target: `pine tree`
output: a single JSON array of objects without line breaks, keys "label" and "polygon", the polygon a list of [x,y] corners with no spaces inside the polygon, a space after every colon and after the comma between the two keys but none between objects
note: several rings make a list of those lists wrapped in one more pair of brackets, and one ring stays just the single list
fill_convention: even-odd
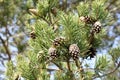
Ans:
[{"label": "pine tree", "polygon": [[[120,48],[109,49],[111,50],[107,54],[100,56],[97,55],[97,49],[104,46],[100,44],[102,44],[102,39],[105,37],[106,31],[105,25],[108,25],[110,17],[109,12],[106,5],[107,1],[105,0],[84,1],[80,1],[79,4],[71,4],[67,5],[67,0],[63,0],[62,4],[59,4],[59,0],[38,0],[36,6],[36,8],[29,9],[29,13],[30,13],[34,22],[27,27],[32,31],[31,38],[29,41],[29,44],[30,48],[26,52],[24,55],[20,54],[17,57],[16,66],[9,62],[7,65],[12,67],[8,67],[7,73],[9,80],[13,80],[13,79],[22,77],[27,80],[49,80],[51,72],[55,72],[54,76],[56,80],[91,80],[99,78],[102,80],[119,80],[119,76],[118,78],[119,73],[118,69],[120,65],[119,59],[120,53],[119,55]],[[86,59],[88,61],[91,59],[95,59],[95,61],[91,62],[93,64],[89,64],[85,63]],[[58,68],[59,69],[54,68],[50,68],[51,64],[57,66]],[[90,67],[94,64],[95,66],[92,68]],[[17,73],[17,77],[12,77],[10,76],[15,76]],[[114,73],[114,74],[115,75],[111,76],[110,75]]]}]

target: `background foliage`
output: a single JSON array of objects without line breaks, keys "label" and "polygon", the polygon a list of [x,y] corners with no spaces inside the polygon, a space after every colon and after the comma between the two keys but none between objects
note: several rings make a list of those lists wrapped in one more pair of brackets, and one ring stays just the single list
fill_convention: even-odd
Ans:
[{"label": "background foliage", "polygon": [[[92,79],[96,79],[98,78],[102,80],[118,80],[120,79],[119,75],[120,71],[119,69],[120,63],[119,61],[120,55],[119,43],[120,39],[119,35],[120,31],[119,20],[120,12],[120,5],[119,7],[120,1],[118,0],[110,0],[104,1],[106,0],[83,1],[85,0],[77,1],[68,1],[64,0],[59,2],[59,0],[22,0],[0,0],[0,16],[0,29],[0,54],[1,66],[5,67],[6,60],[8,60],[6,67],[7,68],[6,77],[7,79],[12,80],[23,77],[24,79],[33,80],[42,80],[46,79],[47,80],[51,78],[50,76],[54,70],[55,72],[55,80],[61,79],[59,80],[71,79],[76,78],[76,80],[79,80],[79,78],[84,78],[88,80]],[[100,21],[102,25],[102,30],[99,34],[95,34],[94,36],[95,40],[89,43],[89,39],[91,39],[90,32],[92,24],[86,24],[78,19],[82,16],[88,16],[95,20]],[[57,49],[60,56],[56,59],[49,62],[48,56],[49,58],[48,50],[52,45],[56,37],[64,37],[65,40],[62,46],[58,46]],[[77,66],[76,61],[69,61],[70,56],[68,53],[68,48],[70,44],[77,44],[80,49],[80,66]],[[97,49],[97,55],[93,58],[93,56],[89,54],[89,55],[85,54],[91,50],[91,47]],[[30,39],[28,43],[25,42],[29,39],[28,32],[32,32],[35,33],[36,39]],[[49,68],[49,66],[54,64],[60,69],[55,69]],[[82,68],[85,71],[78,70]],[[92,60],[91,64],[89,62]],[[15,54],[17,57],[15,58]],[[1,72],[2,75],[2,69]]]}]

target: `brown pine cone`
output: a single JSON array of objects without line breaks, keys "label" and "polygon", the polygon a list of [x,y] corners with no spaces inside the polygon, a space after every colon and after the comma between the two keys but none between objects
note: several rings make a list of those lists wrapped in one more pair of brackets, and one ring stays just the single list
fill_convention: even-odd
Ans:
[{"label": "brown pine cone", "polygon": [[80,20],[88,24],[92,24],[96,21],[93,19],[88,16],[82,16],[81,15]]},{"label": "brown pine cone", "polygon": [[60,44],[66,39],[63,37],[58,37],[54,39],[53,44],[55,46],[60,46]]},{"label": "brown pine cone", "polygon": [[33,39],[37,38],[36,37],[36,35],[34,31],[33,30],[30,34],[30,37]]},{"label": "brown pine cone", "polygon": [[80,51],[78,46],[76,45],[78,44],[71,44],[69,48],[69,52],[72,58],[75,60],[79,58],[79,55]]},{"label": "brown pine cone", "polygon": [[101,30],[101,26],[102,26],[100,22],[98,21],[96,22],[95,22],[92,29],[92,33],[99,33]]},{"label": "brown pine cone", "polygon": [[53,59],[57,58],[58,54],[57,56],[57,49],[54,47],[50,47],[48,51],[48,54],[50,54],[50,57]]},{"label": "brown pine cone", "polygon": [[57,14],[57,10],[54,6],[51,10],[51,12],[55,17]]}]

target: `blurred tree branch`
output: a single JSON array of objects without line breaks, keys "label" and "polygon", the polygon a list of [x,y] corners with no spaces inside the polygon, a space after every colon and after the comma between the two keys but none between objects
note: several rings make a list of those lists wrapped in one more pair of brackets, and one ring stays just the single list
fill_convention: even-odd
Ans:
[{"label": "blurred tree branch", "polygon": [[11,54],[9,50],[7,45],[6,44],[6,43],[2,37],[0,35],[0,39],[2,43],[2,44],[4,47],[6,51],[6,53],[8,56],[8,60],[11,60]]},{"label": "blurred tree branch", "polygon": [[119,62],[116,67],[116,68],[109,72],[100,76],[101,75],[95,76],[91,79],[99,78],[97,77],[101,78],[114,73],[116,71],[117,71],[120,66],[120,62]]}]

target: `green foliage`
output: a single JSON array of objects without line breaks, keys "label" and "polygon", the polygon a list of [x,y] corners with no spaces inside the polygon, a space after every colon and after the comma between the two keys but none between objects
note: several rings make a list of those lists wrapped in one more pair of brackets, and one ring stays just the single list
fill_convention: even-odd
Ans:
[{"label": "green foliage", "polygon": [[82,2],[78,4],[80,5],[76,7],[78,8],[77,9],[80,16],[85,16],[89,14],[90,10],[90,5],[86,2]]},{"label": "green foliage", "polygon": [[119,78],[115,77],[117,75],[112,76],[111,75],[107,76],[106,80],[119,80]]},{"label": "green foliage", "polygon": [[65,14],[62,16],[61,17],[60,23],[63,29],[61,32],[62,32],[61,36],[62,35],[65,37],[68,44],[68,45],[71,44],[75,43],[78,44],[79,48],[80,46],[81,51],[82,51],[89,48],[88,42],[87,39],[88,35],[87,34],[89,31],[89,27],[88,29],[86,28],[90,26],[85,26],[84,23],[81,22],[79,25],[78,19],[79,21],[79,17],[77,15],[71,14],[67,15]]},{"label": "green foliage", "polygon": [[[36,25],[33,25],[35,28],[36,35],[37,37],[33,43],[33,41],[29,42],[32,43],[30,45],[35,48],[34,49],[35,53],[37,53],[41,50],[45,51],[44,52],[45,55],[47,52],[47,50],[52,43],[52,42],[55,37],[54,31],[52,29],[52,27],[51,27],[46,23],[43,21],[38,20],[35,24]],[[41,46],[41,44],[42,44],[42,45]]]},{"label": "green foliage", "polygon": [[35,79],[40,78],[40,80],[48,79],[47,78],[47,71],[45,70],[40,70],[45,67],[43,67],[43,66],[39,64],[37,56],[38,55],[31,52],[29,52],[26,54],[27,58],[26,58],[22,55],[18,55],[17,60],[17,65],[16,69],[19,73],[19,75],[20,75],[26,79],[29,80],[37,80]]},{"label": "green foliage", "polygon": [[103,39],[102,41],[103,37],[108,33],[106,33],[106,29],[102,28],[101,32],[97,35],[95,35],[95,37],[94,41],[93,46],[98,48],[101,47],[102,47],[102,43]]},{"label": "green foliage", "polygon": [[88,0],[88,2],[82,2],[78,5],[77,9],[80,16],[90,16],[96,20],[101,20],[102,21],[103,19],[103,22],[106,18],[108,14],[108,12],[107,12],[105,4],[106,0],[94,0],[91,4]]},{"label": "green foliage", "polygon": [[95,0],[94,2],[93,0],[92,7],[92,14],[91,12],[92,17],[93,17],[98,20],[98,19],[102,21],[103,20],[104,21],[105,20],[107,15],[108,15],[108,12],[107,12],[105,4],[106,0]]},{"label": "green foliage", "polygon": [[[77,12],[73,12],[75,11],[73,10],[67,12],[67,9],[60,10],[62,9],[59,6],[58,0],[40,0],[37,4],[36,8],[34,12],[39,15],[35,15],[33,12],[34,15],[32,24],[28,25],[28,27],[30,30],[35,32],[36,38],[34,39],[30,38],[29,43],[30,48],[22,55],[18,55],[17,58],[17,64],[15,69],[11,68],[13,66],[11,65],[7,65],[10,66],[10,70],[8,70],[8,74],[6,75],[9,75],[13,76],[13,72],[10,75],[10,71],[15,71],[19,73],[19,75],[20,75],[27,80],[49,80],[50,75],[47,73],[55,70],[55,80],[80,80],[78,79],[85,80],[91,80],[95,77],[99,77],[106,72],[108,72],[109,68],[113,69],[113,62],[119,58],[119,49],[114,49],[109,52],[111,53],[109,53],[113,60],[108,60],[108,55],[103,56],[99,57],[97,55],[95,62],[95,68],[92,70],[87,70],[82,62],[83,59],[83,61],[88,59],[88,57],[92,58],[94,57],[96,52],[96,48],[98,48],[101,46],[102,38],[106,33],[103,26],[101,33],[92,33],[91,30],[94,26],[95,21],[100,21],[102,25],[103,24],[106,24],[106,19],[108,16],[108,12],[105,5],[106,4],[106,0],[97,0],[85,2],[81,2],[76,6],[77,8]],[[79,59],[77,60],[73,60],[70,53],[69,48],[71,44],[77,44],[80,50],[79,55]],[[51,47],[53,47],[57,50],[56,52],[59,56],[55,59],[51,59],[49,52],[48,52]],[[80,20],[81,15],[82,16],[86,16],[90,18],[90,19],[94,19],[96,20],[88,24],[84,21]],[[59,46],[54,45],[55,39],[58,37],[63,37],[64,39],[62,43],[58,42]],[[48,65],[53,62],[59,69],[60,70],[52,69],[48,69]],[[57,11],[58,15],[54,16],[51,11],[53,7],[57,8],[58,12]],[[54,28],[54,24],[58,26],[55,32]],[[90,68],[90,65],[86,65],[88,69]],[[63,2],[64,7],[65,6],[65,2]],[[27,18],[30,16],[26,14]],[[31,4],[31,1],[28,3]],[[112,67],[109,66],[112,65]]]},{"label": "green foliage", "polygon": [[109,53],[111,56],[113,61],[117,61],[120,57],[120,52],[119,54],[120,48],[120,47],[116,47],[118,48],[112,48],[109,52]]},{"label": "green foliage", "polygon": [[[33,79],[33,76],[31,76],[31,71],[29,67],[27,66],[29,66],[29,62],[25,60],[25,59],[22,55],[18,55],[17,58],[17,69],[21,74],[23,77],[30,79],[30,78]],[[28,75],[28,73],[29,73],[29,74]]]},{"label": "green foliage", "polygon": [[[10,24],[12,21],[11,19],[15,18],[13,17],[15,12],[15,7],[17,7],[14,5],[14,1],[11,1],[10,0],[8,1],[8,0],[4,0],[0,2],[0,7],[2,7],[0,8],[0,14],[1,16],[0,16],[0,28],[1,26],[6,26],[7,24]],[[13,5],[13,6],[10,6],[10,5]],[[6,17],[3,16],[6,15]],[[7,6],[6,6],[7,5]],[[7,18],[6,18],[7,17]]]},{"label": "green foliage", "polygon": [[38,12],[40,16],[45,16],[49,13],[47,12],[51,12],[49,11],[58,4],[58,0],[51,0],[53,1],[49,0],[41,0],[43,1],[38,1],[39,3],[37,5]]},{"label": "green foliage", "polygon": [[94,72],[92,71],[89,71],[85,72],[86,77],[84,78],[87,80],[91,80],[93,75],[94,75]]},{"label": "green foliage", "polygon": [[38,5],[38,8],[39,12],[38,12],[42,17],[42,15],[46,15],[47,11],[48,13],[49,4],[48,6],[48,1],[46,0],[42,0],[44,1],[40,1]]},{"label": "green foliage", "polygon": [[71,76],[70,72],[66,72],[66,74],[64,71],[64,73],[61,71],[59,71],[55,73],[55,80],[58,80],[59,77],[59,80],[67,80],[65,79],[73,80],[71,78],[72,74]]},{"label": "green foliage", "polygon": [[7,76],[9,80],[13,80],[14,72],[14,66],[11,60],[8,64],[7,62],[7,69],[8,69],[6,73]]},{"label": "green foliage", "polygon": [[106,56],[100,56],[102,57],[97,58],[95,66],[95,70],[96,68],[99,72],[99,70],[104,71],[105,71],[105,68],[106,70],[108,66],[110,61],[109,62]]}]

